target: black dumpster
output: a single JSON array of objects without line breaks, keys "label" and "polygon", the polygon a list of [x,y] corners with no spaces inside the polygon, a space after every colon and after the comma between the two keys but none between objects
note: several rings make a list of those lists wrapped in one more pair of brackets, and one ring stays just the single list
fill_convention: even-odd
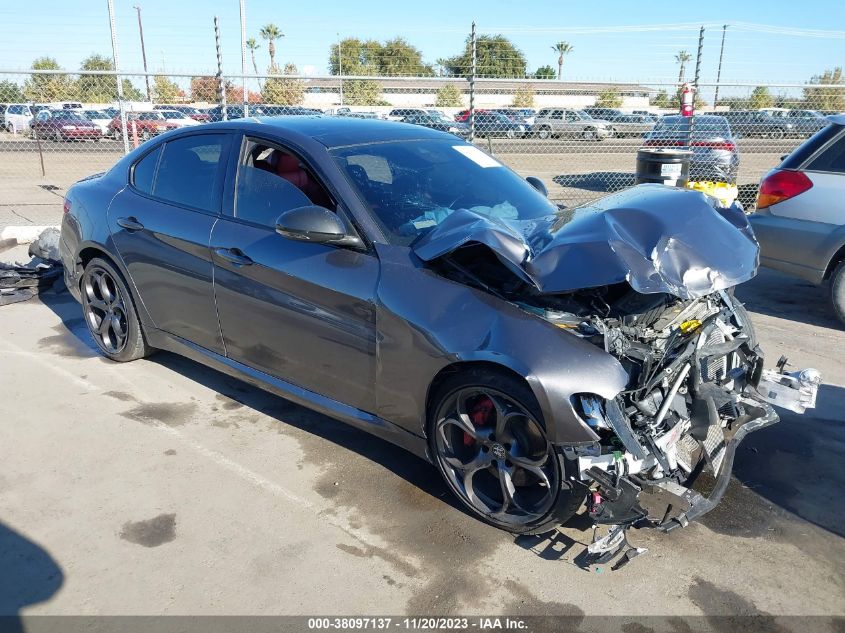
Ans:
[{"label": "black dumpster", "polygon": [[692,156],[692,152],[688,150],[672,148],[641,148],[637,151],[636,164],[636,184],[657,183],[672,186],[685,186],[689,180],[690,160]]}]

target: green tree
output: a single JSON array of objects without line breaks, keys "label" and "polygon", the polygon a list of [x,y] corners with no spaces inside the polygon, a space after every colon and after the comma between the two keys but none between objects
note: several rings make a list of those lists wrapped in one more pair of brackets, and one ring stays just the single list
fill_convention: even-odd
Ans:
[{"label": "green tree", "polygon": [[463,107],[463,100],[462,93],[456,85],[452,84],[446,84],[437,90],[435,105],[438,107]]},{"label": "green tree", "polygon": [[177,84],[163,75],[156,75],[154,78],[153,87],[154,101],[161,103],[172,103],[178,101],[184,94]]},{"label": "green tree", "polygon": [[753,89],[749,99],[748,105],[750,109],[758,109],[772,107],[774,103],[774,100],[768,88],[764,86],[758,86]]},{"label": "green tree", "polygon": [[304,81],[295,76],[299,72],[294,64],[287,64],[282,73],[278,67],[271,66],[268,70],[269,77],[265,81],[262,93],[263,102],[272,104],[289,105],[298,105],[303,102],[305,89]]},{"label": "green tree", "polygon": [[344,103],[350,105],[364,105],[368,106],[379,105],[389,105],[389,102],[385,101],[382,96],[382,87],[379,81],[373,80],[344,80]]},{"label": "green tree", "polygon": [[435,74],[432,65],[423,63],[421,51],[399,36],[383,43],[373,40],[360,40],[356,38],[346,38],[330,47],[329,58],[329,72],[334,75],[423,76],[431,76]]},{"label": "green tree", "polygon": [[[503,35],[482,35],[477,38],[476,45],[476,75],[482,77],[509,78],[524,78],[526,74],[526,61],[523,53],[517,48]],[[471,39],[467,38],[463,52],[457,55],[444,60],[447,74],[454,76],[467,76],[471,73],[472,63],[472,44]]]},{"label": "green tree", "polygon": [[837,67],[832,70],[826,70],[820,75],[813,76],[808,83],[812,85],[827,86],[823,88],[804,88],[804,102],[808,108],[829,111],[841,112],[845,110],[845,84],[843,84],[843,71],[841,67]]},{"label": "green tree", "polygon": [[8,80],[0,81],[0,102],[20,102],[24,100],[23,93],[17,83]]},{"label": "green tree", "polygon": [[[122,82],[123,99],[129,101],[141,101],[145,100],[144,94],[128,79],[123,79]],[[115,94],[115,100],[117,97]]]},{"label": "green tree", "polygon": [[[112,75],[83,75],[79,76],[76,82],[78,94],[80,99],[87,102],[101,103],[114,100],[117,96],[117,78]],[[88,71],[113,71],[114,67],[112,59],[103,55],[91,54],[81,62],[81,70]]]},{"label": "green tree", "polygon": [[573,52],[574,48],[568,42],[560,41],[551,47],[558,55],[557,61],[558,67],[558,71],[557,75],[558,79],[562,79],[562,69],[565,56]]},{"label": "green tree", "polygon": [[667,108],[671,107],[671,100],[667,91],[662,89],[651,99],[651,105],[662,108]]},{"label": "green tree", "polygon": [[596,107],[617,108],[621,106],[623,102],[623,98],[618,91],[612,88],[608,88],[599,93],[596,99],[595,104]]},{"label": "green tree", "polygon": [[674,61],[680,65],[679,70],[678,83],[681,84],[684,82],[684,78],[686,65],[692,58],[689,52],[682,50],[674,57]]},{"label": "green tree", "polygon": [[552,80],[556,78],[556,74],[553,68],[549,65],[545,65],[540,67],[535,71],[534,76],[537,79],[543,79]]},{"label": "green tree", "polygon": [[515,90],[512,103],[512,107],[525,108],[530,108],[534,107],[534,101],[535,93],[530,84],[524,84]]},{"label": "green tree", "polygon": [[275,57],[276,51],[275,44],[275,40],[279,39],[284,36],[279,27],[272,23],[269,23],[261,28],[259,32],[262,38],[268,41],[268,50],[270,58],[270,66],[276,68]]},{"label": "green tree", "polygon": [[248,50],[250,51],[251,59],[255,75],[258,75],[257,64],[255,56],[255,53],[260,47],[255,38],[251,37],[245,43]]},{"label": "green tree", "polygon": [[[50,102],[76,99],[77,95],[75,83],[67,73],[57,73],[55,74],[33,74],[25,81],[23,92],[26,100],[40,102]],[[33,62],[32,70],[60,70],[60,66],[54,58],[46,57],[40,57]]]}]

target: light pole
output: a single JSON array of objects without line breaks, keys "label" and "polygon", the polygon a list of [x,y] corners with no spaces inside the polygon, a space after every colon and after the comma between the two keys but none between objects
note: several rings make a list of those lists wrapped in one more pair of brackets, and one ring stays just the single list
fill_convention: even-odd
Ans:
[{"label": "light pole", "polygon": [[143,67],[145,74],[145,80],[147,99],[148,102],[152,102],[150,82],[148,72],[143,31],[141,15],[141,9],[138,5],[134,6],[137,13],[138,23],[140,38],[142,54]]}]

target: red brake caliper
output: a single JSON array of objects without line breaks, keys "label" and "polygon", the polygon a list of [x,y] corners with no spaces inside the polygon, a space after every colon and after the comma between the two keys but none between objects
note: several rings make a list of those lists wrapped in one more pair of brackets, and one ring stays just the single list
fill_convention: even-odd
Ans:
[{"label": "red brake caliper", "polygon": [[[469,418],[475,427],[485,426],[494,422],[495,408],[491,399],[486,395],[478,398],[469,410]],[[463,439],[465,447],[471,445],[474,441],[471,435],[465,432]]]}]

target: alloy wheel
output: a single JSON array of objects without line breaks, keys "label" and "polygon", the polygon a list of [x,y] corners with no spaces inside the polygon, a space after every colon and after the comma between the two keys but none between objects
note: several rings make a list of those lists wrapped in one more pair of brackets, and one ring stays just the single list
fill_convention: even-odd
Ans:
[{"label": "alloy wheel", "polygon": [[596,138],[596,134],[594,130],[592,129],[588,129],[584,130],[583,135],[584,140],[586,140],[590,141],[595,139]]},{"label": "alloy wheel", "polygon": [[435,435],[436,457],[449,485],[466,504],[493,522],[510,527],[525,525],[541,519],[553,507],[560,485],[556,457],[542,426],[524,407],[503,393],[483,387],[467,387],[457,391],[445,399],[439,410],[434,431]]},{"label": "alloy wheel", "polygon": [[551,134],[551,130],[547,127],[542,127],[538,130],[537,135],[539,138],[544,140],[550,138]]},{"label": "alloy wheel", "polygon": [[85,316],[90,332],[100,346],[109,353],[116,354],[121,352],[125,348],[128,334],[128,327],[126,311],[126,305],[119,288],[111,274],[102,268],[96,266],[85,272],[82,287],[82,294]]}]

